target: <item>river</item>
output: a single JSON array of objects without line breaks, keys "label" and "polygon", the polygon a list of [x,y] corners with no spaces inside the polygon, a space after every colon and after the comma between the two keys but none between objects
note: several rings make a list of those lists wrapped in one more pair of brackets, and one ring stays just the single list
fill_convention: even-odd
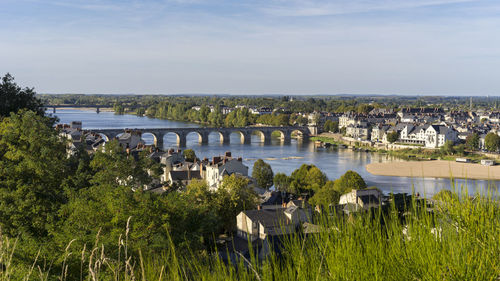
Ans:
[{"label": "river", "polygon": [[[454,184],[448,179],[376,176],[367,172],[365,166],[372,162],[403,161],[384,154],[353,151],[349,149],[316,148],[312,142],[297,140],[293,139],[290,144],[282,144],[279,139],[273,139],[270,144],[264,145],[258,136],[252,136],[251,144],[241,144],[238,134],[232,134],[230,144],[221,144],[217,133],[210,134],[208,144],[199,144],[197,135],[193,133],[188,135],[186,148],[190,148],[194,150],[199,158],[210,157],[220,155],[227,151],[231,151],[234,157],[243,157],[244,163],[250,167],[250,172],[256,159],[262,158],[272,166],[274,173],[282,172],[288,175],[304,163],[317,165],[331,180],[336,179],[349,170],[357,171],[365,180],[368,186],[376,186],[385,193],[393,192],[397,193],[402,192],[411,193],[413,189],[423,195],[429,197],[436,193],[443,188],[450,189],[455,186],[459,189],[465,186],[470,195],[477,191],[484,193],[489,187],[498,192],[500,183],[477,180],[455,180]],[[110,128],[159,128],[199,127],[196,124],[134,116],[135,115],[116,115],[112,112],[101,112],[97,114],[94,109],[83,110],[67,109],[57,109],[56,115],[62,123],[69,123],[73,121],[82,121],[83,129]],[[164,148],[177,147],[175,134],[167,134],[164,140]],[[151,135],[145,134],[142,138],[150,145],[154,139]]]}]

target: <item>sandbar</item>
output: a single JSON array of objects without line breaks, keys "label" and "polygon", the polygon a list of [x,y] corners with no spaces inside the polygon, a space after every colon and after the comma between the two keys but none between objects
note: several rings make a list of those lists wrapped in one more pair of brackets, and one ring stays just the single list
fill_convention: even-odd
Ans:
[{"label": "sandbar", "polygon": [[460,178],[467,179],[490,180],[500,180],[500,166],[485,166],[480,164],[468,163],[462,163],[451,161],[435,160],[433,161],[402,161],[382,163],[373,163],[366,165],[366,168],[369,173],[376,175],[390,176],[407,177],[444,178]]}]

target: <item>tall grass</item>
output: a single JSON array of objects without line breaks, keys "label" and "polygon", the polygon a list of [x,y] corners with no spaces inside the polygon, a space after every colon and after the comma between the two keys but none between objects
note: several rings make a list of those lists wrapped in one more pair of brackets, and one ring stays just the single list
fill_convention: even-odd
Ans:
[{"label": "tall grass", "polygon": [[[353,214],[346,217],[335,215],[318,217],[316,222],[323,229],[319,233],[307,235],[297,234],[283,239],[284,249],[281,257],[272,252],[266,259],[259,259],[256,251],[248,258],[236,254],[238,258],[236,264],[227,264],[214,252],[194,252],[189,249],[177,248],[170,241],[162,254],[143,254],[147,250],[131,253],[128,247],[128,225],[117,244],[119,256],[110,258],[97,237],[94,245],[78,249],[70,242],[59,265],[44,270],[37,257],[33,257],[33,265],[17,264],[13,258],[17,242],[2,236],[0,244],[0,280],[274,280],[487,280],[500,280],[500,210],[498,202],[488,197],[451,196],[447,200],[436,202],[431,210],[424,204],[411,203],[406,212],[398,212],[394,204],[385,215],[380,209],[372,213]],[[133,225],[133,217],[128,222]]]}]

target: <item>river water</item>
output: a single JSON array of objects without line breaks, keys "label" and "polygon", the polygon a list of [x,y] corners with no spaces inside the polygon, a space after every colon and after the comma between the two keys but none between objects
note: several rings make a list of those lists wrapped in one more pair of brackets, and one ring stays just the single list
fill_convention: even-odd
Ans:
[{"label": "river water", "polygon": [[[365,166],[372,162],[403,161],[384,154],[353,151],[349,149],[336,149],[316,148],[313,142],[292,139],[291,144],[284,144],[277,138],[272,140],[270,144],[263,145],[259,136],[252,136],[251,144],[240,144],[239,134],[231,134],[230,144],[221,144],[217,133],[210,134],[208,144],[198,144],[198,136],[194,133],[190,133],[187,137],[187,143],[186,147],[194,150],[199,158],[210,157],[221,155],[227,151],[231,151],[234,157],[243,157],[244,163],[250,167],[250,173],[255,160],[262,158],[272,166],[274,173],[282,172],[288,175],[304,163],[317,165],[331,180],[336,179],[349,170],[354,170],[361,175],[369,186],[376,186],[385,193],[393,192],[397,193],[402,192],[411,193],[413,189],[423,195],[429,197],[436,193],[443,188],[450,189],[455,186],[459,189],[466,187],[469,194],[477,191],[484,193],[489,187],[498,192],[500,183],[477,180],[455,180],[454,185],[449,179],[427,178],[394,177],[373,175],[367,172]],[[98,114],[92,109],[87,110],[57,109],[56,115],[62,123],[68,123],[72,121],[82,121],[83,129],[126,128],[164,128],[199,127],[196,124],[134,116],[135,115],[116,115],[112,112],[102,112]],[[175,134],[167,134],[164,139],[164,148],[177,148]],[[153,141],[152,135],[144,134],[143,139],[150,145]]]}]

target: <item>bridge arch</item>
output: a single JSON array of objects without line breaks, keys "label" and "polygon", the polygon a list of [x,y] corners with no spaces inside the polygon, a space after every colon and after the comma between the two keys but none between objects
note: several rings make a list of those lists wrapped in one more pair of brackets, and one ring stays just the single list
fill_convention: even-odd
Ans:
[{"label": "bridge arch", "polygon": [[143,140],[145,144],[149,145],[154,144],[154,145],[158,144],[158,136],[155,134],[151,132],[143,132],[141,135],[141,139]]},{"label": "bridge arch", "polygon": [[117,136],[112,136],[108,134],[102,133],[98,133],[90,131],[88,131],[83,134],[84,141],[87,137],[87,136],[91,135],[95,136],[99,135],[105,142],[108,142]]},{"label": "bridge arch", "polygon": [[240,143],[243,144],[247,144],[251,143],[251,135],[250,133],[243,130],[231,130],[229,136],[230,137],[236,135],[238,138]]},{"label": "bridge arch", "polygon": [[185,135],[183,140],[182,136],[178,133],[173,131],[168,131],[170,132],[165,132],[162,139],[163,139],[163,142],[168,144],[169,145],[173,144],[174,142],[177,146],[181,146],[183,144],[182,141],[184,141],[184,145],[185,145]]},{"label": "bridge arch", "polygon": [[308,134],[303,131],[304,130],[298,129],[292,129],[290,133],[292,138],[300,139],[304,139],[308,137]]},{"label": "bridge arch", "polygon": [[214,142],[218,142],[222,143],[224,138],[221,132],[216,129],[214,129],[206,132],[208,140],[208,142],[212,143]]},{"label": "bridge arch", "polygon": [[266,144],[270,143],[271,141],[271,139],[272,131],[267,129],[254,129],[253,131],[252,129],[252,134],[256,135],[260,138],[260,142]]},{"label": "bridge arch", "polygon": [[196,130],[194,130],[186,133],[186,137],[187,141],[191,141],[193,135],[197,136],[198,140],[198,143],[207,143],[208,141],[204,135],[200,132]]}]

